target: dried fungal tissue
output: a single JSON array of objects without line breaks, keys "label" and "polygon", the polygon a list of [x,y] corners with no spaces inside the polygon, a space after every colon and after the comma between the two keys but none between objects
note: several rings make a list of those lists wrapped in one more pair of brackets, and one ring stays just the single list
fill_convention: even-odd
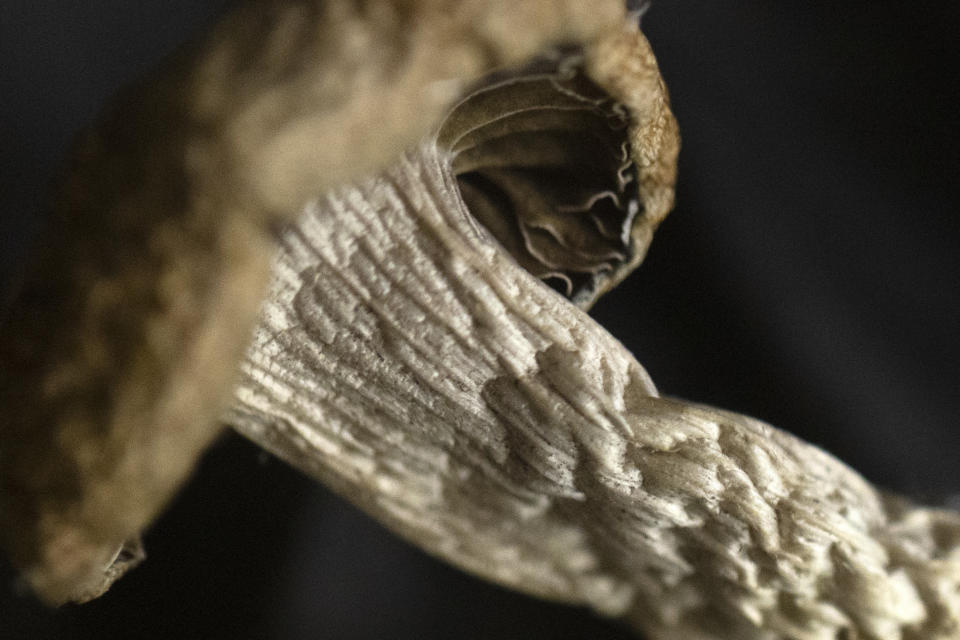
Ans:
[{"label": "dried fungal tissue", "polygon": [[[466,571],[526,593],[625,618],[651,640],[944,640],[960,638],[960,516],[882,493],[834,457],[768,425],[735,413],[662,397],[640,363],[584,311],[642,261],[656,228],[672,206],[679,136],[651,48],[619,3],[530,2],[505,23],[502,2],[377,2],[382,11],[365,11],[345,2],[250,3],[153,85],[167,118],[157,125],[155,105],[145,116],[121,118],[131,137],[159,126],[155,148],[106,144],[95,133],[79,151],[83,165],[66,185],[60,213],[72,233],[56,236],[1,330],[0,530],[6,548],[37,592],[51,602],[94,597],[142,555],[133,541],[181,481],[221,421],[337,491],[402,537]],[[390,80],[360,50],[333,54],[314,37],[335,27],[397,42]],[[350,145],[342,139],[343,123],[373,123],[368,88],[398,101],[381,123],[388,131]],[[119,246],[90,230],[107,212],[127,242]],[[248,51],[237,38],[259,28],[275,35]],[[352,93],[334,80],[348,73],[361,79]],[[116,113],[137,115],[142,93]],[[516,49],[521,31],[537,46]],[[339,159],[356,165],[326,172]],[[321,68],[294,62],[298,53]],[[228,84],[233,72],[249,82]]]}]

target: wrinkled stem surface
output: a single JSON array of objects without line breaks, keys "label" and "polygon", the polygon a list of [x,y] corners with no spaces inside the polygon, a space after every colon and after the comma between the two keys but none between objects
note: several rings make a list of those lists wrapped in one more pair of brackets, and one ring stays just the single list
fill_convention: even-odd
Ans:
[{"label": "wrinkled stem surface", "polygon": [[316,200],[284,238],[271,292],[228,419],[244,434],[340,492],[399,534],[468,571],[531,594],[592,607],[609,615],[627,615],[653,639],[942,639],[958,637],[960,569],[960,516],[910,507],[884,497],[835,458],[765,424],[728,412],[663,398],[631,354],[592,320],[517,265],[465,209],[451,174],[429,143],[388,173]]}]

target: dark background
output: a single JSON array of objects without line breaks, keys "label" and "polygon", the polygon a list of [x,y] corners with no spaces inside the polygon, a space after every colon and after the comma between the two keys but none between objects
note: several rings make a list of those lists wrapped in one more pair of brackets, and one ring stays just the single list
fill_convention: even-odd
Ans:
[{"label": "dark background", "polygon": [[[668,81],[684,138],[677,208],[660,230],[645,265],[597,307],[594,315],[644,362],[662,391],[757,416],[827,448],[882,486],[933,502],[959,504],[960,325],[960,139],[955,92],[960,59],[960,4],[953,2],[705,2],[661,0],[643,20]],[[627,632],[588,613],[531,600],[469,578],[397,540],[337,498],[235,436],[212,449],[191,483],[147,536],[149,559],[95,604],[49,612],[18,592],[7,577],[0,592],[0,638],[330,638],[336,640],[522,639],[627,638]],[[152,66],[187,37],[211,22],[228,2],[187,0],[1,0],[0,16],[0,270],[7,281],[39,225],[50,180],[71,138],[111,93]]]}]

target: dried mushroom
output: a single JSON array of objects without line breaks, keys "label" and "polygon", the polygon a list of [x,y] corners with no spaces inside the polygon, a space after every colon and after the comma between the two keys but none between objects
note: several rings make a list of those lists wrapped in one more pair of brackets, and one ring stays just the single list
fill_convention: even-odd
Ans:
[{"label": "dried mushroom", "polygon": [[[960,516],[884,495],[835,458],[772,427],[740,415],[662,397],[634,356],[582,311],[642,261],[654,229],[671,207],[679,138],[649,43],[624,18],[621,2],[341,2],[254,2],[233,13],[207,41],[117,107],[78,153],[78,166],[63,191],[56,230],[0,333],[0,533],[11,556],[38,593],[52,603],[95,596],[141,555],[131,541],[174,491],[216,429],[216,417],[339,492],[399,534],[460,568],[524,592],[625,617],[653,639],[956,639],[960,612]],[[491,66],[502,69],[473,85],[460,82]],[[375,36],[390,45],[375,52],[361,45]]]}]

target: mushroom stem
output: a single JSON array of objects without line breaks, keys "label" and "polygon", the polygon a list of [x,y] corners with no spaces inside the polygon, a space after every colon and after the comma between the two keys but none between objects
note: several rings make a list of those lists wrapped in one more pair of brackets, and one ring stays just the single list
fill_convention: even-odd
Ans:
[{"label": "mushroom stem", "polygon": [[[527,272],[466,208],[448,159],[433,137],[376,177],[327,192],[328,187],[375,169],[426,131],[466,78],[492,66],[518,60],[557,40],[588,41],[612,28],[616,35],[587,50],[590,78],[629,110],[631,152],[642,209],[627,211],[631,228],[610,264],[635,266],[671,201],[677,140],[662,84],[640,34],[622,31],[623,0],[259,0],[236,9],[206,40],[175,58],[159,76],[127,93],[84,140],[61,194],[50,234],[0,334],[0,537],[35,590],[50,603],[94,597],[143,555],[132,541],[173,494],[225,419],[244,434],[334,488],[402,536],[465,570],[531,594],[627,617],[654,640],[955,640],[960,634],[960,514],[921,508],[880,493],[842,463],[811,445],[744,416],[662,397],[632,355],[582,311]],[[275,233],[312,194],[322,192],[282,233],[267,300],[262,306]],[[627,272],[611,265],[587,292],[598,296]],[[557,244],[569,250],[569,235],[557,232]],[[242,358],[259,310],[260,326]]]},{"label": "mushroom stem", "polygon": [[653,640],[717,640],[956,639],[960,616],[960,515],[919,508],[881,494],[834,457],[770,426],[740,415],[660,396],[644,369],[622,345],[579,309],[524,270],[468,211],[445,157],[430,140],[387,172],[315,199],[282,238],[270,292],[226,420],[249,438],[328,485],[407,540],[471,573],[538,597],[589,606],[606,615],[625,616]]}]

